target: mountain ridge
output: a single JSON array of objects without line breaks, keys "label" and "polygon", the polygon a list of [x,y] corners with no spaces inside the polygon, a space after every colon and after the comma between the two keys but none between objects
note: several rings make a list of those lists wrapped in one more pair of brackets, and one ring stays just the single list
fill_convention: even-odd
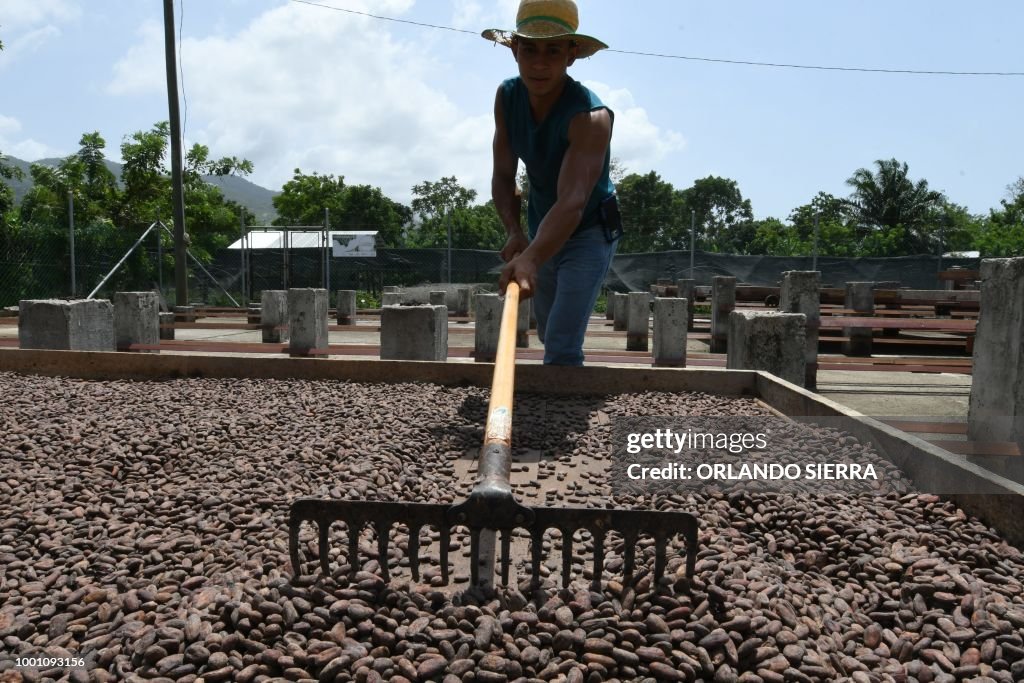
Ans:
[{"label": "mountain ridge", "polygon": [[[269,224],[278,215],[272,203],[273,197],[281,193],[260,186],[240,176],[202,176],[205,181],[221,189],[226,199],[233,201],[244,206],[254,213],[259,224]],[[25,176],[21,179],[1,179],[14,190],[15,204],[20,204],[23,198],[34,185],[29,171],[32,164],[38,164],[55,168],[64,159],[58,158],[46,158],[30,162],[6,154],[3,159],[7,165],[21,170]],[[105,164],[115,176],[120,184],[123,165],[105,158]]]}]

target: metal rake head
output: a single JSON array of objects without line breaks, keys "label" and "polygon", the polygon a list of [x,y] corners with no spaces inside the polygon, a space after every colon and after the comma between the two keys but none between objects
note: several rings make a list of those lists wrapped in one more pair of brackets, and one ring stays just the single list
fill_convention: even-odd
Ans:
[{"label": "metal rake head", "polygon": [[289,548],[293,572],[297,577],[303,573],[299,547],[299,531],[303,522],[316,522],[318,529],[321,573],[331,575],[328,557],[330,546],[329,531],[333,522],[342,521],[347,527],[350,576],[356,573],[359,536],[364,527],[372,527],[376,533],[381,576],[384,581],[390,580],[388,557],[391,530],[398,525],[406,526],[409,534],[408,553],[413,580],[419,581],[419,532],[425,525],[440,531],[440,558],[441,580],[446,585],[449,580],[448,561],[452,539],[451,528],[464,525],[470,533],[470,578],[473,586],[481,584],[481,569],[491,567],[481,556],[485,529],[500,532],[500,575],[502,584],[507,585],[509,580],[512,535],[518,528],[529,532],[531,552],[531,582],[534,587],[539,586],[544,555],[544,536],[549,529],[558,530],[562,537],[562,586],[568,587],[572,575],[573,535],[580,530],[588,532],[593,540],[593,586],[599,590],[604,567],[605,545],[612,531],[620,536],[624,544],[623,571],[625,583],[629,583],[635,570],[635,550],[641,537],[652,537],[655,547],[654,580],[663,577],[667,565],[669,541],[678,536],[685,540],[687,577],[693,577],[697,551],[697,519],[687,512],[608,509],[528,507],[519,506],[508,515],[500,514],[489,515],[491,521],[481,523],[482,514],[466,514],[467,502],[459,505],[363,501],[351,501],[302,498],[292,503],[289,521]]}]

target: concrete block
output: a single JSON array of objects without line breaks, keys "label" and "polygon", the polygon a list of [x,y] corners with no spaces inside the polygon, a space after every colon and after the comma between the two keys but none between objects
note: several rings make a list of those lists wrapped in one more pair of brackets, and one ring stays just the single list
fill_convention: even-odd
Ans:
[{"label": "concrete block", "polygon": [[394,306],[383,308],[381,316],[381,335],[380,356],[381,360],[402,360],[445,361],[447,357],[448,341],[448,330],[447,307],[423,305],[421,306]]},{"label": "concrete block", "polygon": [[471,306],[471,287],[459,287],[456,291],[456,298],[455,313],[457,316],[464,317],[470,316],[472,311]]},{"label": "concrete block", "polygon": [[[874,316],[874,282],[846,282],[844,307],[855,311],[854,315],[859,317]],[[843,335],[849,339],[843,343],[843,352],[849,356],[870,356],[872,352],[872,329],[861,327],[843,327]]]},{"label": "concrete block", "polygon": [[780,290],[779,313],[800,313],[806,317],[805,341],[805,388],[812,389],[816,388],[817,361],[820,323],[820,271],[785,271],[783,275],[783,280]]},{"label": "concrete block", "polygon": [[173,310],[176,322],[192,323],[197,321],[196,307],[191,305],[185,305],[181,306],[174,306]]},{"label": "concrete block", "polygon": [[261,304],[249,304],[247,308],[247,324],[255,325],[259,325],[261,321]]},{"label": "concrete block", "polygon": [[161,312],[159,315],[159,322],[160,326],[159,331],[159,338],[162,340],[175,340],[175,328],[174,330],[175,317],[173,312]]},{"label": "concrete block", "polygon": [[529,320],[531,303],[532,299],[520,299],[517,314],[517,321],[516,348],[529,348]]},{"label": "concrete block", "polygon": [[805,345],[804,332],[806,325],[806,318],[803,314],[750,311],[732,311],[729,317],[730,330],[728,340],[727,369],[757,370],[766,371],[801,387],[805,378]]},{"label": "concrete block", "polygon": [[615,300],[614,307],[613,330],[618,331],[626,331],[628,318],[628,295],[624,293],[619,293],[615,292],[613,296]]},{"label": "concrete block", "polygon": [[382,286],[382,293],[397,293],[401,291],[399,286]]},{"label": "concrete block", "polygon": [[328,293],[326,289],[310,288],[294,288],[288,290],[289,352],[291,356],[305,356],[314,355],[326,357],[328,346]]},{"label": "concrete block", "polygon": [[400,306],[403,302],[403,298],[401,292],[383,292],[381,298],[381,307],[394,306]]},{"label": "concrete block", "polygon": [[711,334],[710,351],[714,353],[721,353],[727,351],[730,326],[730,315],[735,308],[736,298],[736,278],[732,276],[714,276],[712,280],[711,299]]},{"label": "concrete block", "polygon": [[687,300],[676,298],[655,298],[653,313],[654,320],[653,327],[653,361],[655,366],[685,366],[686,362],[687,328]]},{"label": "concrete block", "polygon": [[614,321],[614,314],[615,292],[608,292],[606,299],[606,304],[605,319],[610,321]]},{"label": "concrete block", "polygon": [[627,317],[627,350],[638,351],[648,351],[649,345],[650,295],[645,292],[629,292],[627,302],[628,312]]},{"label": "concrete block", "polygon": [[969,404],[968,435],[970,439],[988,441],[1013,441],[1024,447],[1024,257],[1001,259],[983,259],[981,265],[981,304],[973,355],[973,378]]},{"label": "concrete block", "polygon": [[442,305],[447,307],[447,291],[431,291],[429,294],[429,305]]},{"label": "concrete block", "polygon": [[[115,346],[120,351],[127,351],[131,345],[159,346],[160,336],[159,301],[156,293],[152,291],[140,292],[115,292],[113,300],[114,314]],[[154,354],[158,349],[145,350]]]},{"label": "concrete block", "polygon": [[694,327],[693,318],[694,320],[694,304],[696,297],[696,283],[695,279],[679,279],[676,281],[677,293],[677,297],[683,299],[687,300],[687,331],[693,331]]},{"label": "concrete block", "polygon": [[336,295],[336,319],[338,325],[351,325],[355,324],[357,317],[357,307],[356,290],[337,290]]},{"label": "concrete block", "polygon": [[115,351],[113,306],[109,300],[21,300],[19,304],[19,322],[18,327],[19,349],[29,349],[99,351]]},{"label": "concrete block", "polygon": [[476,294],[475,299],[476,316],[475,321],[474,360],[478,362],[494,362],[496,355],[500,330],[503,301],[497,294]]},{"label": "concrete block", "polygon": [[261,313],[262,343],[283,343],[289,341],[288,290],[264,290],[261,295]]}]

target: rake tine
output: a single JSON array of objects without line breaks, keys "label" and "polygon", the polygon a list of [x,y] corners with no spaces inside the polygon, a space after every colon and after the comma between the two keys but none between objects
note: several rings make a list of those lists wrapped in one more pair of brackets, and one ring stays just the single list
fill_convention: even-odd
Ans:
[{"label": "rake tine", "polygon": [[604,560],[604,549],[605,533],[603,529],[599,528],[593,533],[594,552],[593,550],[594,560],[592,587],[595,592],[600,592],[601,580],[603,574]]},{"label": "rake tine", "polygon": [[562,533],[562,587],[567,589],[571,578],[572,546],[573,540],[573,535],[571,531],[567,532],[565,529],[559,529]]},{"label": "rake tine", "polygon": [[667,540],[664,535],[659,534],[655,539],[655,548],[656,548],[654,577],[655,583],[663,577],[667,561],[666,548]]},{"label": "rake tine", "polygon": [[508,578],[511,561],[510,554],[510,549],[512,529],[504,529],[501,535],[501,581],[503,585],[508,585]]},{"label": "rake tine", "polygon": [[414,528],[410,526],[408,549],[410,561],[410,566],[412,577],[414,581],[419,581],[419,534],[421,527],[417,526]]},{"label": "rake tine", "polygon": [[390,581],[388,562],[388,546],[391,523],[383,520],[376,525],[378,536],[378,563],[380,567],[382,580],[386,583]]},{"label": "rake tine", "polygon": [[319,554],[321,569],[324,576],[330,576],[328,536],[329,536],[330,522],[326,520],[322,520],[318,522],[319,542],[318,550]]},{"label": "rake tine", "polygon": [[471,575],[471,585],[476,587],[479,583],[479,565],[480,559],[479,550],[481,529],[477,527],[473,527],[470,531],[471,535],[471,555],[470,559]]},{"label": "rake tine", "polygon": [[349,525],[348,550],[348,558],[350,566],[349,571],[349,576],[350,580],[354,580],[357,572],[358,562],[358,546],[359,536],[363,526],[353,520]]},{"label": "rake tine", "polygon": [[450,541],[450,529],[443,524],[440,531],[441,535],[440,544],[440,558],[442,582],[447,585],[449,578],[449,570],[448,561]]},{"label": "rake tine", "polygon": [[539,586],[540,582],[541,553],[543,552],[543,541],[544,529],[539,526],[533,530],[531,536],[531,585],[535,587]]},{"label": "rake tine", "polygon": [[625,534],[624,540],[625,544],[624,563],[624,583],[629,584],[635,569],[635,552],[636,534]]}]

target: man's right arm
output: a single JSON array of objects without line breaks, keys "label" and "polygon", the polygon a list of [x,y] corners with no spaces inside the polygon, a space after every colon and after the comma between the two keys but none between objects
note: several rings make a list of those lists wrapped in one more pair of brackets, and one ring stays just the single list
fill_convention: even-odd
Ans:
[{"label": "man's right arm", "polygon": [[492,196],[500,220],[505,228],[508,238],[500,254],[505,262],[509,261],[528,246],[528,241],[522,230],[521,223],[521,196],[516,185],[516,173],[518,161],[512,150],[504,117],[501,90],[499,86],[496,96],[494,108],[495,128],[493,147]]}]

